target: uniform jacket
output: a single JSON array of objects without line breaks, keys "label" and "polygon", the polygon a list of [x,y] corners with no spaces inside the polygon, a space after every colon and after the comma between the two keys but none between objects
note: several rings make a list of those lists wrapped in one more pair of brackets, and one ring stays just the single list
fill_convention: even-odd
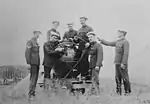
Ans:
[{"label": "uniform jacket", "polygon": [[82,26],[78,31],[78,34],[83,32],[87,34],[89,32],[93,31],[93,30],[90,26],[84,25],[86,26]]},{"label": "uniform jacket", "polygon": [[39,50],[39,45],[37,43],[37,39],[33,37],[32,39],[27,42],[26,47],[25,56],[27,64],[34,65],[40,65],[40,61]]},{"label": "uniform jacket", "polygon": [[53,32],[59,35],[59,40],[61,38],[60,35],[60,34],[57,30],[53,29],[49,29],[51,30],[48,30],[47,35],[47,39],[49,39],[52,34],[52,32]]},{"label": "uniform jacket", "polygon": [[89,48],[90,62],[90,67],[91,69],[96,67],[97,66],[102,67],[103,55],[103,49],[102,45],[96,42],[94,42],[94,44],[93,42]]},{"label": "uniform jacket", "polygon": [[65,33],[63,37],[63,39],[67,39],[68,41],[69,38],[73,38],[77,35],[77,31],[75,30],[70,30],[66,32]]},{"label": "uniform jacket", "polygon": [[45,42],[43,47],[44,55],[43,65],[45,66],[52,67],[54,64],[55,59],[53,56],[52,58],[50,54],[57,52],[55,50],[57,46],[54,42],[46,41],[48,42]]},{"label": "uniform jacket", "polygon": [[129,50],[129,42],[125,39],[121,39],[123,40],[118,40],[113,42],[109,42],[104,40],[101,41],[102,44],[109,46],[111,46],[115,47],[115,62],[114,60],[115,64],[123,64],[127,65],[128,64]]}]

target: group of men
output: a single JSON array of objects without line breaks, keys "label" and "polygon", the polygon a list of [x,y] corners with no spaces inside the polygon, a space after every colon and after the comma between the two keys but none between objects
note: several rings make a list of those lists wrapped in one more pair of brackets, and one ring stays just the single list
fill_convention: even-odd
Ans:
[{"label": "group of men", "polygon": [[[116,78],[115,76],[117,88],[116,86],[116,92],[121,95],[121,89],[122,79],[124,83],[125,93],[127,95],[132,92],[131,91],[128,73],[128,61],[129,47],[129,43],[125,38],[127,32],[119,30],[118,31],[118,40],[117,40],[113,42],[109,42],[105,40],[98,38],[98,39],[101,43],[96,42],[97,37],[92,28],[86,24],[87,18],[85,17],[80,17],[80,22],[82,26],[77,32],[73,27],[73,23],[71,23],[67,24],[69,29],[63,36],[63,40],[70,40],[70,39],[77,43],[79,43],[79,50],[80,54],[82,54],[84,50],[84,54],[78,65],[78,69],[81,75],[81,79],[86,79],[89,73],[89,69],[92,73],[92,79],[95,83],[98,90],[98,94],[100,93],[99,84],[99,74],[100,70],[103,65],[102,63],[103,61],[103,48],[101,44],[103,44],[109,46],[114,46],[116,49],[115,66],[116,64]],[[59,25],[59,21],[53,21],[52,24],[52,29],[50,29],[47,33],[47,40],[44,44],[43,48],[44,54],[43,67],[44,65],[44,89],[48,89],[49,87],[49,82],[51,77],[50,74],[51,70],[54,66],[57,59],[51,56],[54,52],[59,51],[61,52],[63,49],[57,47],[61,38],[60,34],[57,30],[57,29]],[[27,42],[26,50],[25,55],[27,63],[31,66],[30,71],[30,78],[29,93],[29,98],[31,98],[35,96],[35,91],[36,85],[38,78],[39,68],[40,64],[39,47],[37,40],[41,34],[41,32],[39,31],[33,31],[34,37]]]}]

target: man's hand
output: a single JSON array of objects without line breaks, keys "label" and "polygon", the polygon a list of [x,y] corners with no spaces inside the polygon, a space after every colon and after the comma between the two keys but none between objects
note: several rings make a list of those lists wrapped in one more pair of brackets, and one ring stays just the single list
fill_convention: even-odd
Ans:
[{"label": "man's hand", "polygon": [[31,69],[31,67],[28,63],[28,66],[27,67],[29,71]]},{"label": "man's hand", "polygon": [[98,66],[96,66],[95,69],[97,71],[101,68]]},{"label": "man's hand", "polygon": [[56,48],[55,51],[63,51],[64,48]]},{"label": "man's hand", "polygon": [[70,41],[73,41],[73,38],[69,38]]},{"label": "man's hand", "polygon": [[120,67],[123,69],[125,69],[125,65],[123,64],[122,63]]},{"label": "man's hand", "polygon": [[86,43],[85,46],[87,49],[90,45],[90,43]]},{"label": "man's hand", "polygon": [[62,40],[67,41],[66,37],[65,39]]},{"label": "man's hand", "polygon": [[77,35],[76,37],[75,35],[74,40],[78,40]]}]

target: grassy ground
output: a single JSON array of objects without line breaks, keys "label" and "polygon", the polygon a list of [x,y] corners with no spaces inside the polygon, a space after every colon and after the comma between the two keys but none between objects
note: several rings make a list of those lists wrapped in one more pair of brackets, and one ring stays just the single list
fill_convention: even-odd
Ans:
[{"label": "grassy ground", "polygon": [[0,102],[1,100],[0,104],[150,104],[150,87],[145,85],[133,83],[132,86],[132,94],[129,96],[119,96],[115,94],[115,82],[109,79],[101,79],[101,86],[100,84],[101,90],[101,95],[98,97],[94,96],[85,96],[81,95],[77,96],[71,96],[68,92],[68,91],[58,89],[57,91],[58,91],[57,95],[55,95],[50,91],[45,92],[39,87],[37,87],[37,97],[32,102],[28,102],[26,96],[14,98],[12,98],[8,96],[8,92],[12,89],[13,86],[0,86],[0,98],[1,96]]}]

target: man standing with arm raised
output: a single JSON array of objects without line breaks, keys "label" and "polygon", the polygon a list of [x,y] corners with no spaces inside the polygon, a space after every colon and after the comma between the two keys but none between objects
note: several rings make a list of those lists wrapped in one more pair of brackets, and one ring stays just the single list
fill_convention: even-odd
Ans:
[{"label": "man standing with arm raised", "polygon": [[121,95],[122,91],[121,90],[121,84],[122,80],[123,80],[125,92],[125,95],[129,95],[127,94],[131,93],[131,89],[130,84],[128,72],[128,65],[129,49],[129,43],[127,39],[125,37],[127,33],[127,32],[119,30],[118,31],[118,40],[113,42],[109,42],[105,40],[101,39],[98,39],[102,42],[101,43],[107,46],[110,46],[115,47],[115,51],[116,49],[115,54],[116,52],[115,57],[115,61],[114,61],[116,69],[116,74],[115,78],[117,87],[116,88],[116,92]]}]

